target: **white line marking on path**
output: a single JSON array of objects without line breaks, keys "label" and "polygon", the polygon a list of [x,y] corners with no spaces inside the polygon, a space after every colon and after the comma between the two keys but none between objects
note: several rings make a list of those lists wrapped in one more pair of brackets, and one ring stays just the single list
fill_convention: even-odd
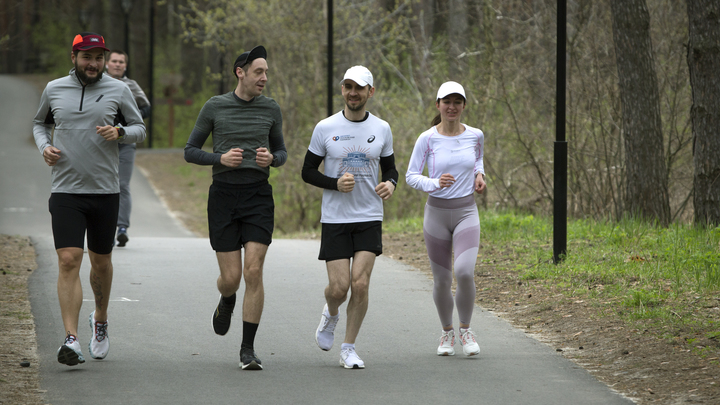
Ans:
[{"label": "white line marking on path", "polygon": [[[109,301],[114,302],[139,302],[139,300],[135,300],[124,297],[120,297],[119,299],[112,299]],[[84,302],[94,302],[94,300],[88,299],[83,299]]]},{"label": "white line marking on path", "polygon": [[28,213],[33,212],[33,208],[21,207],[4,207],[2,212],[11,213]]}]

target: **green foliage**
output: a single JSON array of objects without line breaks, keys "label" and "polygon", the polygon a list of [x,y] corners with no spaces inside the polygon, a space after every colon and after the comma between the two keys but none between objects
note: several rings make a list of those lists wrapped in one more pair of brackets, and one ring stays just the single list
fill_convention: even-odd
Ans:
[{"label": "green foliage", "polygon": [[[510,0],[503,2],[465,2],[466,14],[451,13],[447,2],[437,2],[432,10],[425,10],[417,0],[377,1],[342,0],[334,2],[334,74],[331,81],[337,84],[346,68],[360,63],[370,68],[375,77],[376,96],[367,103],[370,111],[391,123],[398,171],[403,175],[416,138],[435,116],[434,95],[439,85],[448,79],[463,83],[469,100],[462,121],[485,132],[485,166],[489,187],[481,205],[541,214],[551,213],[553,198],[555,67],[555,8],[551,3]],[[283,111],[285,137],[290,159],[274,181],[292,203],[316,198],[318,193],[307,189],[297,175],[315,123],[326,117],[326,1],[270,0],[261,3],[249,0],[182,0],[171,13],[167,2],[157,3],[160,10],[180,23],[179,36],[156,31],[154,93],[159,100],[183,63],[181,41],[197,45],[206,52],[200,63],[208,67],[202,92],[190,95],[182,82],[173,97],[193,99],[193,106],[175,106],[172,126],[167,105],[154,105],[153,147],[182,147],[205,100],[216,94],[220,78],[230,88],[236,79],[227,67],[239,53],[261,43],[269,50],[269,80],[264,94],[277,100]],[[608,0],[581,3],[569,10],[568,21],[573,21],[568,40],[568,98],[566,127],[568,144],[568,210],[570,217],[621,220],[623,213],[624,158],[621,115]],[[689,118],[691,99],[684,45],[687,37],[686,13],[681,3],[670,0],[658,0],[649,8],[670,184],[671,207],[675,221],[688,221],[693,215],[688,201],[692,186],[691,128]],[[31,30],[40,61],[38,69],[50,69],[55,76],[64,76],[71,67],[67,42],[78,10],[58,5],[40,12],[40,29]],[[384,204],[387,218],[399,219],[421,215],[426,195],[401,185],[395,196]],[[452,22],[466,16],[469,24],[462,38],[452,34]],[[610,234],[617,244],[624,238],[631,229],[618,228]],[[336,112],[343,104],[338,87],[331,101]],[[295,228],[307,227],[318,216],[312,213]],[[222,59],[222,72],[218,73],[217,59]],[[169,139],[169,127],[174,129],[172,144]],[[463,44],[460,56],[452,50]],[[310,204],[303,202],[297,208],[307,209]],[[700,272],[713,272],[702,265]],[[289,213],[287,227],[294,223]]]},{"label": "green foliage", "polygon": [[550,258],[552,251],[550,243],[552,231],[547,218],[512,212],[481,212],[482,238],[485,248],[492,251],[495,242],[506,249],[512,249],[513,262],[519,278],[529,282],[554,286],[570,297],[585,297],[621,304],[620,315],[629,322],[639,324],[638,328],[659,328],[673,341],[688,330],[711,330],[705,335],[709,339],[718,339],[717,324],[711,311],[703,311],[705,307],[714,308],[720,289],[718,278],[718,266],[720,262],[720,228],[711,229],[686,225],[674,225],[667,229],[637,220],[626,219],[617,223],[611,221],[573,220],[568,221],[568,255],[560,264],[553,264]]},{"label": "green foliage", "polygon": [[537,240],[546,238],[552,232],[551,223],[547,218],[538,218],[533,215],[509,211],[505,213],[492,212],[483,214],[481,218],[481,228],[482,232],[488,240],[504,242],[518,239],[531,240]]},{"label": "green foliage", "polygon": [[56,16],[45,13],[41,13],[39,26],[43,29],[35,29],[31,30],[32,39],[35,46],[38,50],[39,62],[39,67],[45,68],[43,73],[47,73],[55,77],[65,77],[73,66],[71,59],[71,47],[73,35],[71,25]]},{"label": "green foliage", "polygon": [[661,295],[656,291],[649,291],[645,289],[629,290],[628,295],[624,301],[625,306],[638,309],[639,311],[644,312],[646,308],[656,307],[660,305],[663,300]]},{"label": "green foliage", "polygon": [[383,226],[383,232],[390,233],[410,233],[421,232],[423,228],[423,221],[422,217],[415,217],[413,218],[406,218],[394,220],[388,220],[384,221]]},{"label": "green foliage", "polygon": [[[170,106],[166,103],[153,105],[153,130],[152,134],[153,148],[184,148],[195,124],[198,115],[203,106],[208,99],[215,95],[211,87],[205,86],[204,91],[187,96],[182,89],[172,97],[176,98],[193,100],[191,105],[172,105],[174,119],[172,125],[173,137],[170,145]],[[212,146],[212,136],[210,136],[205,146]],[[156,76],[161,77],[164,72],[161,70],[156,70]],[[163,94],[157,88],[155,94]],[[147,138],[144,145],[148,144],[149,140]],[[162,95],[155,99],[161,99]]]}]

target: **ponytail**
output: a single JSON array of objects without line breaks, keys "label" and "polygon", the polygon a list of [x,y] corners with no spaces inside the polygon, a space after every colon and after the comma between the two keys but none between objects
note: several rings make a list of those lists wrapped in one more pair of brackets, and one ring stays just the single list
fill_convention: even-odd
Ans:
[{"label": "ponytail", "polygon": [[432,119],[431,123],[431,127],[432,125],[433,127],[437,125],[441,122],[441,116],[439,113]]}]

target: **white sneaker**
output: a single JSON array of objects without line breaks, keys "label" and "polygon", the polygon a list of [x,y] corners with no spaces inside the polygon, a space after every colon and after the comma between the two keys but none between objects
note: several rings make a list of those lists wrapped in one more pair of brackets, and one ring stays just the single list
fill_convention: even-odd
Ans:
[{"label": "white sneaker", "polygon": [[321,317],[321,321],[316,331],[316,342],[321,349],[328,352],[333,346],[334,340],[334,330],[339,319],[339,314],[333,317],[329,313],[327,304],[325,304]]},{"label": "white sneaker", "polygon": [[94,310],[89,317],[89,321],[92,332],[92,337],[89,346],[89,351],[92,358],[97,359],[103,359],[107,356],[109,349],[109,338],[107,330],[108,322],[96,322],[94,318]]},{"label": "white sneaker", "polygon": [[359,357],[353,347],[341,349],[341,354],[340,365],[347,369],[365,369],[364,363]]},{"label": "white sneaker", "polygon": [[460,328],[460,341],[462,345],[464,354],[467,356],[471,356],[476,355],[480,353],[480,349],[478,344],[476,341],[474,332],[472,332],[470,328],[464,329]]},{"label": "white sneaker", "polygon": [[81,347],[79,343],[74,335],[68,335],[65,340],[63,345],[58,349],[57,356],[58,362],[70,366],[74,366],[85,362],[84,358],[81,351]]},{"label": "white sneaker", "polygon": [[437,350],[437,355],[442,356],[451,356],[455,354],[454,347],[455,341],[455,337],[454,330],[447,331],[443,330],[440,340],[440,344]]}]

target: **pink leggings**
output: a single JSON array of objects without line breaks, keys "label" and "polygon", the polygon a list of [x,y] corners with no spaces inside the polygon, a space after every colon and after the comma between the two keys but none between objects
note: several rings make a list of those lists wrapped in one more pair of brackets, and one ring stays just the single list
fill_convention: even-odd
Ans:
[{"label": "pink leggings", "polygon": [[[434,279],[433,297],[443,329],[453,325],[453,309],[456,304],[460,324],[470,324],[475,303],[475,289],[474,272],[479,246],[480,229],[478,211],[472,194],[468,196],[455,199],[441,199],[429,196],[425,207],[423,231]],[[457,283],[456,293],[453,301],[452,287],[453,267]],[[453,265],[453,248],[455,260]]]}]

